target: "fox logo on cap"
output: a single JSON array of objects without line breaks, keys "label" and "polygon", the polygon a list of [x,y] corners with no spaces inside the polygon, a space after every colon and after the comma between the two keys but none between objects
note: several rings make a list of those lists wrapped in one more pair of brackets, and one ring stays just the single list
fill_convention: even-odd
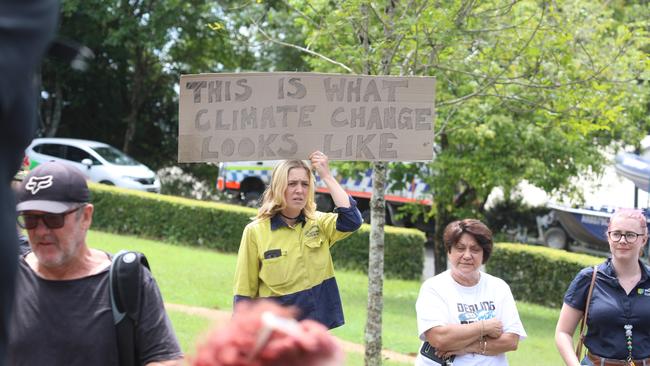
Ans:
[{"label": "fox logo on cap", "polygon": [[39,177],[35,176],[31,177],[25,186],[25,189],[29,191],[34,195],[40,190],[52,186],[53,181],[53,177],[51,174],[46,176]]}]

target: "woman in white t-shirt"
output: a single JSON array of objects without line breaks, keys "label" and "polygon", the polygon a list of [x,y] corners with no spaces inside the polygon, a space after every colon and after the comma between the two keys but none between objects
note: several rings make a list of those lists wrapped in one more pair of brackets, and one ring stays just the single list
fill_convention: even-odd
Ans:
[{"label": "woman in white t-shirt", "polygon": [[487,262],[493,249],[492,233],[487,226],[478,220],[467,219],[451,222],[443,232],[443,241],[448,254],[448,261],[450,269],[425,281],[422,286],[416,304],[419,337],[424,342],[416,359],[416,366],[450,365],[457,366],[479,365],[484,366],[503,366],[508,365],[505,352],[516,350],[520,339],[524,339],[526,334],[520,319],[513,296],[508,285],[501,279],[480,271],[480,267]]}]

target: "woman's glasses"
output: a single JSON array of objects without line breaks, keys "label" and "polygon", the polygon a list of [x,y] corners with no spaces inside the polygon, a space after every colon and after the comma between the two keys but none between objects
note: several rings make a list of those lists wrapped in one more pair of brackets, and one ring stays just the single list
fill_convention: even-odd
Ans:
[{"label": "woman's glasses", "polygon": [[65,217],[71,213],[78,211],[78,210],[84,206],[81,206],[59,214],[51,214],[53,213],[35,215],[37,214],[25,214],[23,213],[18,216],[18,225],[22,228],[29,230],[35,229],[38,225],[39,219],[42,220],[46,227],[50,229],[58,229],[63,227],[65,223]]},{"label": "woman's glasses", "polygon": [[640,236],[645,235],[633,232],[627,232],[623,233],[619,231],[610,231],[609,230],[608,235],[611,240],[615,242],[619,242],[624,236],[625,238],[627,243],[634,243],[637,239]]}]

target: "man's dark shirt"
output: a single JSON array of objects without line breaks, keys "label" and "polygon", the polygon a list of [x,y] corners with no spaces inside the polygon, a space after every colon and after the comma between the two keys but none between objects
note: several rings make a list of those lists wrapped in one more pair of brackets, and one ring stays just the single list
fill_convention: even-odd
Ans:
[{"label": "man's dark shirt", "polygon": [[[14,310],[9,324],[8,361],[11,366],[30,366],[37,365],[60,366],[113,366],[119,364],[116,331],[114,325],[109,293],[109,272],[108,267],[98,274],[74,280],[47,280],[39,277],[30,267],[22,257],[19,264]],[[143,270],[141,278],[142,304],[135,337],[136,349],[139,353],[141,364],[157,361],[180,359],[182,354],[168,317],[165,312],[163,302],[155,281],[148,270]]]}]

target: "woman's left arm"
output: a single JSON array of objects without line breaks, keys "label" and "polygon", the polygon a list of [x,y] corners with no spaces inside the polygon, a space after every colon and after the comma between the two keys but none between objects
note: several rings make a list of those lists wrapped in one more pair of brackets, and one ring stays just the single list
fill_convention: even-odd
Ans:
[{"label": "woman's left arm", "polygon": [[514,333],[504,333],[499,337],[495,339],[487,337],[484,340],[485,343],[480,345],[481,347],[478,353],[486,355],[492,356],[507,352],[516,350],[517,349],[520,336]]},{"label": "woman's left arm", "polygon": [[335,178],[331,174],[328,162],[328,157],[320,151],[316,151],[309,155],[309,158],[313,167],[321,179],[329,189],[331,197],[336,207],[346,208],[351,207],[348,195]]},{"label": "woman's left arm", "polygon": [[484,342],[475,341],[469,345],[463,348],[455,350],[451,350],[443,354],[444,356],[470,354],[480,354],[490,356],[498,355],[507,352],[517,350],[520,336],[514,333],[504,333],[497,338],[484,337]]}]

